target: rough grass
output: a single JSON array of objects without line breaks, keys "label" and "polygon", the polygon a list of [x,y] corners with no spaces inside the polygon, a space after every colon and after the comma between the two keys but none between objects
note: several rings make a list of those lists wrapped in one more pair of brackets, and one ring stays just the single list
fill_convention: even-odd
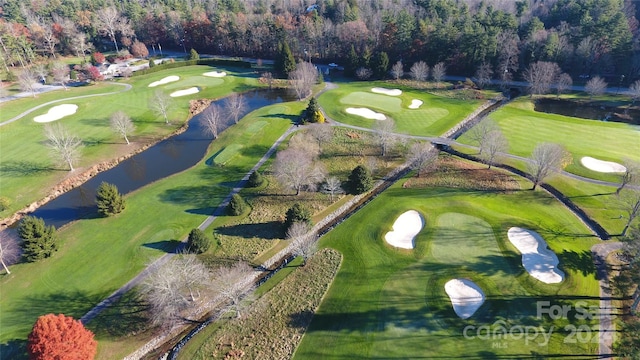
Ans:
[{"label": "rough grass", "polygon": [[[341,269],[298,348],[295,358],[367,358],[381,354],[391,358],[445,357],[450,358],[530,357],[533,352],[543,357],[550,355],[593,355],[597,350],[597,344],[564,344],[565,334],[555,331],[548,346],[516,339],[497,340],[465,339],[461,334],[466,325],[492,325],[501,318],[508,326],[525,325],[562,328],[568,324],[592,326],[591,322],[584,323],[574,319],[553,321],[547,317],[536,319],[536,300],[547,300],[554,304],[574,304],[581,299],[589,305],[597,305],[598,288],[589,249],[597,241],[569,211],[544,192],[520,191],[501,192],[476,190],[472,188],[427,188],[405,189],[401,180],[324,237],[321,244],[339,250],[344,258]],[[562,269],[567,275],[563,283],[556,285],[544,284],[530,277],[522,267],[520,254],[508,241],[506,233],[510,226],[520,226],[538,231],[558,255]],[[444,282],[457,277],[470,278],[484,290],[487,300],[473,317],[465,321],[456,316],[444,291]],[[427,227],[417,236],[415,250],[396,250],[385,244],[383,234],[390,230],[394,219],[408,209],[418,210],[424,217]]]},{"label": "rough grass", "polygon": [[[346,107],[363,106],[384,113],[394,119],[396,123],[397,132],[407,134],[428,136],[441,135],[469,114],[480,104],[483,100],[462,100],[451,97],[433,95],[402,84],[390,82],[354,82],[350,83],[340,83],[339,88],[327,91],[318,98],[319,102],[329,117],[347,124],[371,128],[376,121],[345,113]],[[399,97],[373,93],[369,90],[374,87],[398,88],[404,91]],[[422,106],[418,109],[407,109],[413,99],[423,100]]]},{"label": "rough grass", "polygon": [[193,340],[195,345],[185,347],[179,359],[225,359],[239,357],[255,359],[289,359],[305,331],[313,315],[340,266],[341,256],[336,250],[324,249],[308,260],[306,265],[297,269],[253,304],[247,314],[238,319],[231,319],[215,324],[215,330]]}]

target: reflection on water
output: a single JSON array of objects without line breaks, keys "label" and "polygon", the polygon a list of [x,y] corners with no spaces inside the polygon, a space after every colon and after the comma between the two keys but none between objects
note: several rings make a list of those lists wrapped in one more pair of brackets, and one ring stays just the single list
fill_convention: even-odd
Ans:
[{"label": "reflection on water", "polygon": [[[54,225],[58,228],[69,222],[80,218],[92,216],[96,214],[95,196],[97,187],[103,182],[115,184],[121,193],[126,194],[143,186],[184,170],[194,165],[203,158],[212,138],[204,133],[198,114],[189,121],[189,128],[184,132],[165,140],[122,162],[115,167],[99,174],[89,180],[82,185],[62,195],[39,208],[32,215],[43,218],[48,225]],[[285,91],[273,90],[258,90],[243,94],[247,104],[243,117],[250,112],[268,105],[280,102],[293,100]],[[212,102],[222,107],[223,100]]]},{"label": "reflection on water", "polygon": [[557,114],[567,116],[596,120],[619,122],[627,123],[635,125],[640,125],[640,110],[636,109],[629,109],[617,107],[610,107],[597,105],[593,105],[571,101],[545,98],[535,101],[535,110],[541,112]]}]

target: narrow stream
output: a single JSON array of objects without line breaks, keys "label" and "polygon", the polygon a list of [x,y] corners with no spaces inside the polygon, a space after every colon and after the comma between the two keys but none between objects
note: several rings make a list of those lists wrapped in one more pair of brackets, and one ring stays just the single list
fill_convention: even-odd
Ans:
[{"label": "narrow stream", "polygon": [[[31,215],[43,218],[47,225],[53,225],[57,228],[78,219],[97,215],[97,207],[95,203],[96,188],[104,181],[116,185],[121,193],[125,194],[158,180],[192,167],[203,158],[211,141],[211,137],[204,134],[200,121],[200,114],[190,119],[188,129],[182,133],[164,140],[142,152],[120,163],[113,168],[98,174],[80,186],[71,190],[47,203],[36,210]],[[291,100],[286,91],[280,90],[255,90],[243,94],[247,105],[245,111],[241,116],[260,108],[272,104]],[[223,108],[224,99],[213,102]]]}]

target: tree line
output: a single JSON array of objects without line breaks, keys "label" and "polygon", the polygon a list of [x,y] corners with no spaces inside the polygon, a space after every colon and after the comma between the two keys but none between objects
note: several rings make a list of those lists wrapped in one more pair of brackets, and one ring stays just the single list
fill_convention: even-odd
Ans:
[{"label": "tree line", "polygon": [[516,1],[438,0],[335,0],[294,2],[278,0],[221,0],[177,1],[167,0],[43,1],[33,6],[19,0],[4,0],[0,22],[0,60],[5,70],[33,63],[38,56],[53,58],[60,54],[83,56],[92,50],[159,54],[163,48],[180,49],[186,53],[192,48],[202,53],[248,56],[259,58],[276,58],[281,43],[286,42],[295,57],[303,60],[347,61],[352,46],[358,54],[387,53],[391,63],[401,60],[407,64],[423,61],[429,64],[445,63],[452,73],[471,74],[483,64],[489,64],[496,74],[503,76],[520,75],[529,65],[538,61],[554,62],[574,77],[582,74],[635,79],[640,70],[638,7],[632,0],[520,0]]}]

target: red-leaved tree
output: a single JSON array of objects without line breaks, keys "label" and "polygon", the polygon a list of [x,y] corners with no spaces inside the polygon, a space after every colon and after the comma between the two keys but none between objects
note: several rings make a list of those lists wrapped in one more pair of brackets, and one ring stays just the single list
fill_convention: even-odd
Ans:
[{"label": "red-leaved tree", "polygon": [[94,339],[94,335],[90,330],[86,329],[80,321],[64,315],[47,314],[39,317],[33,327],[32,331],[29,335],[27,348],[30,358],[35,360],[72,359],[93,359],[97,351],[97,343]]}]

